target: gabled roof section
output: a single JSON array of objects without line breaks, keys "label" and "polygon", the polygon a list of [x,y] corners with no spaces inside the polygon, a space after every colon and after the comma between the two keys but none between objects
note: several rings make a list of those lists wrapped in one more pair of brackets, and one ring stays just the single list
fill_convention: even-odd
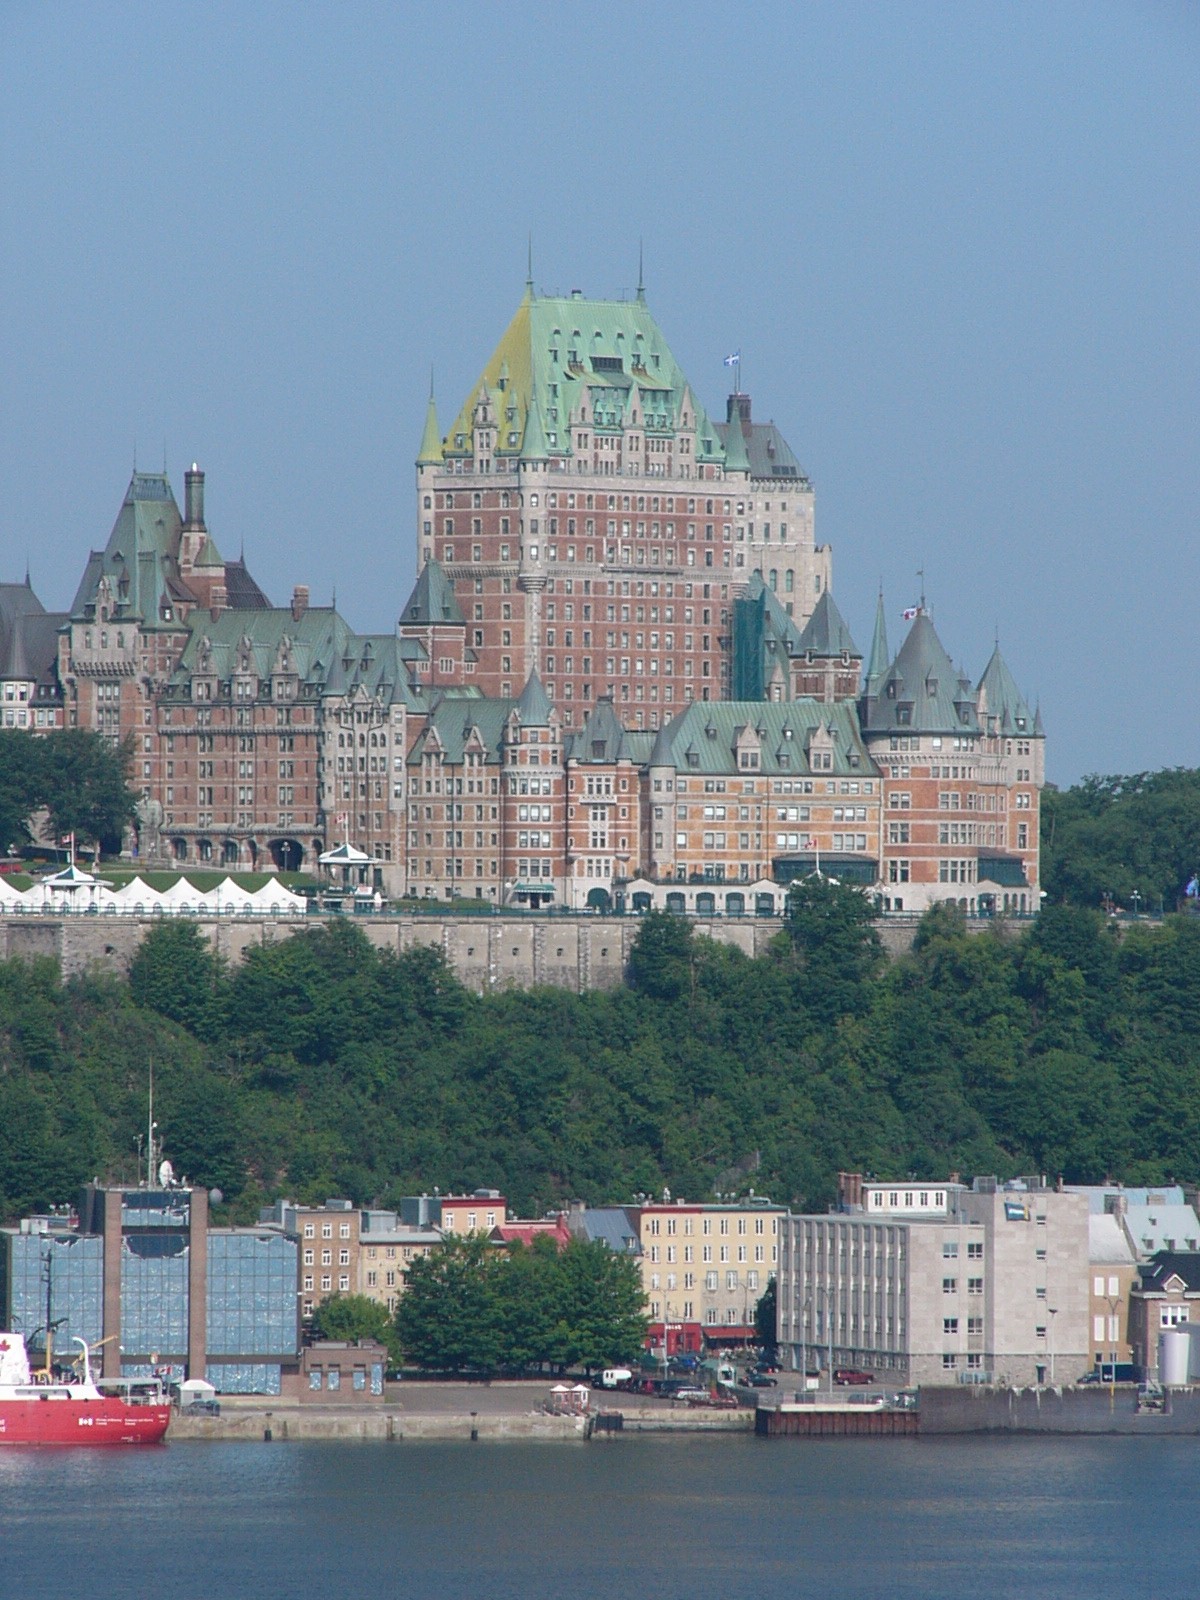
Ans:
[{"label": "gabled roof section", "polygon": [[1140,1267],[1141,1287],[1149,1291],[1163,1290],[1171,1278],[1178,1277],[1190,1293],[1200,1291],[1200,1252],[1194,1251],[1181,1252],[1164,1250],[1156,1253],[1151,1261]]},{"label": "gabled roof section", "polygon": [[0,678],[38,683],[53,679],[58,647],[58,631],[67,620],[65,614],[46,612],[27,581],[22,584],[0,584]]},{"label": "gabled roof section", "polygon": [[1037,724],[1038,719],[1017,686],[997,643],[978,686],[980,715],[995,720],[995,727],[1001,731],[1029,736],[1042,733]]},{"label": "gabled roof section", "polygon": [[465,625],[465,619],[458,604],[452,585],[441,564],[434,558],[430,558],[423,566],[413,591],[401,613],[399,625],[416,627],[438,624]]},{"label": "gabled roof section", "polygon": [[522,692],[516,703],[516,710],[523,725],[540,727],[549,726],[553,719],[553,706],[538,673],[536,667],[530,674]]},{"label": "gabled roof section", "polygon": [[881,680],[877,699],[871,705],[866,732],[930,733],[979,733],[979,729],[974,698],[944,649],[927,611],[919,611],[897,656]]},{"label": "gabled roof section", "polygon": [[408,765],[419,765],[428,746],[436,747],[449,765],[461,765],[468,742],[477,734],[484,747],[486,764],[493,765],[501,762],[508,721],[515,706],[514,700],[455,694],[446,694],[429,710],[425,726],[412,745],[407,758]]},{"label": "gabled roof section", "polygon": [[739,771],[737,751],[741,744],[758,743],[760,773],[793,777],[811,774],[807,752],[814,734],[819,743],[830,742],[833,758],[832,769],[822,769],[820,776],[876,777],[876,770],[862,742],[856,712],[849,702],[822,703],[812,700],[788,702],[694,702],[660,731],[653,749],[652,765],[672,765],[682,774],[732,775]]},{"label": "gabled roof section", "polygon": [[581,763],[610,763],[635,759],[627,731],[616,714],[611,696],[601,696],[579,730],[568,733],[565,740],[565,760]]},{"label": "gabled roof section", "polygon": [[741,425],[742,444],[752,480],[794,481],[798,488],[810,488],[807,475],[774,422],[758,423],[750,418],[750,396],[739,394],[729,397],[726,422],[717,424],[717,435],[728,450],[730,433],[729,414],[737,411]]},{"label": "gabled roof section", "polygon": [[[528,290],[445,438],[444,457],[471,455],[475,407],[484,387],[489,391],[497,417],[497,454],[518,456],[522,450],[526,421],[535,389],[548,453],[552,456],[572,455],[571,422],[583,401],[623,420],[634,383],[639,389],[641,424],[650,437],[672,434],[681,427],[688,383],[643,299],[616,301],[570,296],[538,297]],[[703,409],[688,394],[685,405],[696,433],[696,460],[723,463],[724,443]]]},{"label": "gabled roof section", "polygon": [[816,658],[840,658],[845,655],[861,660],[861,655],[828,587],[822,593],[808,622],[800,634],[796,654],[810,654]]},{"label": "gabled roof section", "polygon": [[197,599],[179,573],[178,559],[182,521],[167,475],[135,472],[104,551],[92,553],[72,609],[72,618],[83,620],[92,613],[101,579],[107,578],[114,597],[113,621],[137,621],[149,629],[163,624],[178,628],[175,606],[195,604]]}]

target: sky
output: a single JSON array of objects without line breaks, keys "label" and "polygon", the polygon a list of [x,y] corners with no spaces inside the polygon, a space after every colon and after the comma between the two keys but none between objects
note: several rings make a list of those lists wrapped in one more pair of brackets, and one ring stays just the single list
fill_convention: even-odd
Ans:
[{"label": "sky", "polygon": [[530,237],[536,287],[612,297],[634,288],[641,240],[649,305],[707,409],[723,416],[727,353],[739,348],[756,417],[775,419],[814,483],[818,543],[833,545],[833,593],[864,650],[882,582],[893,650],[921,584],[944,645],[977,679],[997,637],[1020,686],[1043,709],[1051,780],[1200,763],[1196,465],[1199,433],[1200,7],[1193,3],[785,3],[664,5],[411,4],[0,0],[0,580],[31,579],[48,609],[68,607],[90,549],[107,541],[133,467],[168,468],[178,499],[192,459],[206,469],[206,521],[222,553],[245,559],[276,604],[302,582],[364,632],[391,629],[416,575],[416,457],[431,374],[447,428],[522,296]]}]

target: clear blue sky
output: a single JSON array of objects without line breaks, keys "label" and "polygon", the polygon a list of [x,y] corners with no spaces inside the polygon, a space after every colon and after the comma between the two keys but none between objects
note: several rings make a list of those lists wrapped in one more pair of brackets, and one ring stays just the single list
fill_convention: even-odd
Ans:
[{"label": "clear blue sky", "polygon": [[708,407],[721,411],[725,353],[740,346],[757,415],[775,418],[815,482],[818,540],[834,545],[834,592],[863,648],[882,577],[894,647],[921,568],[943,643],[977,677],[997,629],[1019,684],[1044,707],[1051,778],[1199,762],[1200,600],[1197,559],[1200,6],[1180,3],[934,4],[458,5],[0,1],[0,577],[20,578],[27,558],[46,605],[67,606],[89,549],[108,537],[132,464],[168,465],[178,495],[193,457],[208,471],[208,524],[225,554],[244,546],[252,570],[278,603],[301,581],[366,631],[391,628],[415,574],[413,467],[432,364],[445,427],[521,296],[529,231],[538,286],[605,295],[633,286],[643,236],[649,304]]}]

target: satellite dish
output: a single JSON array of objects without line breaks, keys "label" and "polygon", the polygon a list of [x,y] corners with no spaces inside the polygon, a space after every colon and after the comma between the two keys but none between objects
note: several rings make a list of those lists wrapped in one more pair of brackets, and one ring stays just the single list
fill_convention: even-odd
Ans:
[{"label": "satellite dish", "polygon": [[222,1203],[224,1198],[223,1191],[219,1188],[215,1187],[209,1190],[209,1200],[212,1205],[218,1205]]},{"label": "satellite dish", "polygon": [[175,1183],[175,1175],[172,1163],[167,1158],[160,1162],[158,1173],[158,1180],[160,1185],[165,1188],[172,1188]]}]

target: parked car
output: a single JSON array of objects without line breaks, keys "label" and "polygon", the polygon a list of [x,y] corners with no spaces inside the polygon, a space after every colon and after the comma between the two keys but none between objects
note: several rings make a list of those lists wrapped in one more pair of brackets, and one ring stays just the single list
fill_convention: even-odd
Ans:
[{"label": "parked car", "polygon": [[690,1404],[702,1404],[707,1405],[710,1401],[710,1396],[707,1390],[695,1387],[681,1387],[675,1391],[672,1398],[677,1401],[681,1401]]},{"label": "parked car", "polygon": [[180,1415],[208,1415],[219,1416],[221,1409],[220,1404],[217,1400],[201,1399],[187,1401],[180,1408]]},{"label": "parked car", "polygon": [[875,1379],[872,1373],[858,1369],[848,1368],[835,1368],[833,1375],[835,1384],[843,1386],[864,1386],[874,1383]]},{"label": "parked car", "polygon": [[755,1370],[751,1370],[745,1374],[744,1383],[750,1387],[759,1388],[772,1387],[776,1386],[776,1378]]}]

